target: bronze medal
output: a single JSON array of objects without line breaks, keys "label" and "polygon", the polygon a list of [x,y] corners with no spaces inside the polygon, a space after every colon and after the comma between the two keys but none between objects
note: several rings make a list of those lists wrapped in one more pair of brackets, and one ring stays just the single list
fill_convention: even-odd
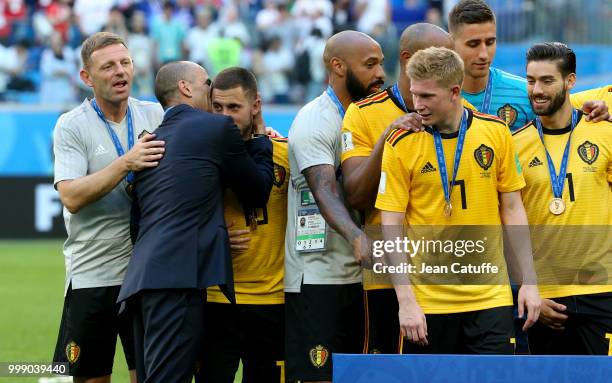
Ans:
[{"label": "bronze medal", "polygon": [[549,209],[551,213],[555,215],[559,215],[563,213],[564,212],[566,207],[564,201],[560,198],[553,198],[549,206]]},{"label": "bronze medal", "polygon": [[444,213],[445,217],[451,217],[452,213],[452,205],[450,201],[449,201],[445,203]]}]

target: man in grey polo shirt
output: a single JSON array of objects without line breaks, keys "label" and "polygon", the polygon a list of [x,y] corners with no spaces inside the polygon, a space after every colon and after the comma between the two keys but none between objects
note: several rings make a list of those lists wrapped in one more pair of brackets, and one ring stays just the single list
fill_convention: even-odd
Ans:
[{"label": "man in grey polo shirt", "polygon": [[119,36],[109,33],[96,33],[84,42],[81,53],[84,66],[80,73],[82,81],[93,89],[95,99],[87,100],[58,119],[54,132],[55,174],[54,182],[64,206],[64,216],[68,237],[64,245],[66,273],[64,308],[54,358],[55,363],[69,363],[69,371],[75,382],[110,382],[117,335],[121,338],[132,382],[136,381],[134,372],[133,335],[131,324],[118,316],[117,298],[132,248],[129,229],[131,201],[128,187],[134,171],[156,166],[163,153],[163,142],[154,140],[154,134],[145,134],[139,139],[144,130],[151,132],[159,125],[163,117],[163,111],[159,104],[129,98],[133,69],[132,61],[125,43]]},{"label": "man in grey polo shirt", "polygon": [[344,112],[350,103],[379,90],[384,83],[383,58],[380,46],[370,37],[360,32],[345,31],[332,36],[327,42],[323,58],[329,74],[329,86],[325,93],[303,107],[298,113],[289,132],[289,156],[291,180],[288,196],[288,216],[285,253],[286,331],[286,381],[331,381],[332,375],[331,356],[332,352],[361,353],[363,345],[363,295],[359,262],[366,257],[365,235],[354,222],[354,216],[346,209],[340,182],[341,129]]}]

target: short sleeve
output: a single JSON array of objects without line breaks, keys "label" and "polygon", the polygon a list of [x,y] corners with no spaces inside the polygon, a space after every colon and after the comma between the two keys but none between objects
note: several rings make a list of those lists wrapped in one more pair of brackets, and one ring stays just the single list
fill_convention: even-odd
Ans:
[{"label": "short sleeve", "polygon": [[498,192],[512,192],[520,190],[525,186],[525,182],[523,174],[522,167],[518,153],[516,149],[515,143],[509,130],[506,125],[503,129],[499,129],[500,142],[498,159],[497,182],[497,188]]},{"label": "short sleeve", "polygon": [[61,181],[75,179],[87,175],[88,163],[88,158],[85,146],[79,133],[77,128],[66,118],[66,115],[62,115],[58,120],[54,129],[53,142],[53,150],[55,159],[54,166],[54,185]]},{"label": "short sleeve", "polygon": [[573,107],[580,110],[583,106],[586,101],[593,100],[598,100],[596,90],[590,89],[592,90],[587,90],[570,95],[570,101]]},{"label": "short sleeve", "polygon": [[335,166],[335,154],[336,141],[338,137],[338,132],[334,122],[319,115],[317,116],[314,110],[310,110],[305,113],[298,114],[290,130],[288,139],[289,143],[289,149],[293,154],[296,160],[298,169],[300,173],[304,170],[310,167],[320,165],[330,165]]},{"label": "short sleeve", "polygon": [[370,155],[375,144],[368,137],[368,126],[361,113],[357,105],[353,103],[349,107],[343,120],[342,139],[342,153],[341,160],[343,161],[353,157],[366,157]]},{"label": "short sleeve", "polygon": [[518,165],[522,171],[528,164],[528,160],[529,162],[527,151],[527,145],[525,141],[524,143],[524,138],[518,135],[514,134],[512,136],[518,158]]},{"label": "short sleeve", "polygon": [[401,164],[401,158],[398,158],[398,152],[394,146],[387,142],[385,142],[382,161],[380,181],[378,191],[375,207],[380,210],[384,211],[399,212],[405,212],[407,208],[409,200],[410,184],[410,180],[411,176],[409,171],[405,170]]}]

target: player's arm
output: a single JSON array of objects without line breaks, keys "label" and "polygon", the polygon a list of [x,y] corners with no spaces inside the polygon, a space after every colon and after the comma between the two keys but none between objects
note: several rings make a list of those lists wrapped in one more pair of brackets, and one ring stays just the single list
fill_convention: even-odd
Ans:
[{"label": "player's arm", "polygon": [[570,95],[570,100],[574,108],[581,110],[585,113],[585,117],[587,121],[597,122],[607,120],[612,121],[612,116],[609,112],[609,107],[605,101],[592,99],[595,90],[589,90]]},{"label": "player's arm", "polygon": [[380,172],[385,139],[388,132],[388,128],[375,145],[371,153],[368,157],[361,156],[351,157],[342,162],[343,184],[347,198],[347,202],[353,207],[360,210],[369,209],[373,207],[376,199],[377,188],[380,180]]},{"label": "player's arm", "polygon": [[[78,211],[108,194],[125,178],[129,171],[138,171],[148,168],[157,166],[164,153],[164,142],[154,140],[155,134],[147,134],[140,139],[129,152],[115,160],[103,169],[94,173],[72,179],[65,179],[57,182],[56,186],[61,200],[65,207],[73,214],[79,213]],[[64,143],[60,140],[55,147],[56,156],[59,151],[64,153],[60,159],[56,159],[56,165],[63,162],[70,161],[70,154],[73,150],[72,144]],[[85,162],[86,168],[86,156],[79,159]]]},{"label": "player's arm", "polygon": [[[400,273],[392,273],[391,278],[398,300],[399,310],[398,314],[401,333],[411,342],[421,345],[427,345],[427,325],[425,315],[418,303],[407,275]],[[401,238],[403,234],[402,226],[404,221],[405,213],[388,211],[381,211],[381,220],[384,241],[395,242],[397,238]],[[395,252],[389,253],[385,252],[384,257],[385,264],[392,266],[399,266],[405,259],[406,254]]]},{"label": "player's arm", "polygon": [[385,140],[390,131],[396,128],[404,130],[418,132],[424,130],[420,116],[416,113],[408,113],[395,120],[385,131],[378,140],[371,153],[368,157],[361,156],[351,157],[342,162],[343,176],[343,184],[347,197],[348,203],[355,208],[360,210],[373,208],[376,198],[377,190],[380,179],[380,173],[384,148],[385,144]]},{"label": "player's arm", "polygon": [[332,228],[343,236],[353,247],[357,261],[361,263],[362,259],[366,257],[367,247],[363,241],[367,241],[367,237],[354,222],[341,199],[336,183],[336,173],[333,165],[325,164],[311,166],[302,171],[324,219]]},{"label": "player's arm", "polygon": [[229,186],[236,194],[240,202],[247,206],[263,206],[267,203],[273,182],[272,142],[266,137],[254,138],[244,142],[238,129],[234,124],[232,119],[228,117],[221,131],[220,144],[225,146],[222,156],[221,164]]},{"label": "player's arm", "polygon": [[522,201],[520,191],[499,193],[500,199],[500,215],[506,233],[506,237],[510,250],[507,255],[507,261],[510,269],[516,269],[518,273],[518,278],[514,277],[515,281],[521,283],[518,299],[518,316],[522,318],[526,309],[528,314],[523,330],[524,331],[533,325],[538,319],[540,311],[541,302],[538,291],[535,271],[533,261],[531,243],[526,213]]},{"label": "player's arm", "polygon": [[[404,233],[403,227],[410,194],[410,165],[402,166],[402,159],[398,157],[397,149],[393,144],[386,142],[383,156],[381,174],[376,206],[381,212],[381,221],[384,240],[395,243],[398,238],[403,239]],[[420,345],[427,345],[427,326],[425,316],[417,301],[411,286],[409,275],[402,273],[391,273],[390,277],[395,290],[399,306],[398,314],[401,331],[408,340]],[[391,266],[398,266],[406,261],[406,254],[395,247],[393,252],[385,252],[383,256],[384,263]]]}]

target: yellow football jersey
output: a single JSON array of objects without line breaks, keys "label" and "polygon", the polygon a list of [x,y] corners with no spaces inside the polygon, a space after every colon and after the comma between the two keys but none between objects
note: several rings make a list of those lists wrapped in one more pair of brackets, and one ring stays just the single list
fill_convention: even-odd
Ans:
[{"label": "yellow football jersey", "polygon": [[588,90],[573,94],[570,95],[570,99],[573,106],[577,109],[581,109],[583,105],[586,101],[601,100],[605,101],[608,107],[608,108],[612,108],[612,85],[608,85],[603,87]]},{"label": "yellow football jersey", "polygon": [[[351,104],[347,110],[343,120],[342,147],[342,161],[354,157],[369,157],[376,143],[391,123],[404,114],[400,101],[395,97],[390,87],[362,100]],[[364,269],[362,273],[364,290],[370,290],[386,288],[394,288],[386,276],[374,274],[371,270]],[[374,209],[370,209],[365,212],[365,222],[367,226],[380,224],[380,214]]]},{"label": "yellow football jersey", "polygon": [[[343,120],[343,131],[342,136],[343,140],[341,161],[354,157],[368,157],[376,144],[385,131],[396,119],[405,114],[400,100],[396,98],[390,87],[350,105]],[[376,275],[369,270],[363,270],[363,285],[365,290],[369,290],[394,287],[382,276]],[[365,222],[367,226],[380,224],[380,213],[375,209],[365,210]],[[463,105],[471,109],[476,110],[467,100],[463,99]]]},{"label": "yellow football jersey", "polygon": [[[284,303],[283,281],[284,269],[284,242],[287,217],[287,197],[289,177],[288,144],[286,139],[272,138],[273,149],[274,179],[268,202],[265,207],[249,211],[245,211],[238,201],[234,193],[227,191],[225,195],[225,221],[229,224],[234,221],[233,231],[251,228],[252,217],[256,214],[257,224],[255,230],[251,230],[249,248],[243,251],[232,251],[232,256],[236,302],[240,304],[279,304]],[[225,303],[230,303],[215,285],[207,290],[208,302]]]},{"label": "yellow football jersey", "polygon": [[[500,228],[501,223],[498,193],[518,191],[525,185],[517,163],[514,145],[508,126],[498,118],[476,112],[468,111],[468,123],[463,152],[451,200],[453,211],[450,217],[444,215],[445,200],[441,182],[433,135],[430,127],[424,133],[415,133],[397,130],[391,131],[386,140],[383,158],[381,178],[376,205],[378,210],[405,213],[407,222],[411,225],[437,225],[441,227],[469,225],[489,225]],[[472,311],[513,304],[500,238],[492,239],[486,256],[488,261],[500,266],[499,275],[503,282],[492,285],[460,285],[414,284],[413,288],[419,303],[426,314]],[[450,182],[458,133],[441,135]]]},{"label": "yellow football jersey", "polygon": [[[606,121],[597,123],[587,122],[579,111],[579,121],[571,136],[567,170],[562,198],[565,203],[565,211],[559,215],[552,214],[548,208],[554,198],[545,149],[534,123],[530,123],[513,133],[526,183],[522,193],[529,223],[532,227],[532,240],[541,296],[548,298],[612,291],[612,284],[598,285],[586,282],[577,286],[570,283],[554,284],[555,281],[565,281],[590,265],[596,264],[608,273],[612,270],[610,256],[612,245],[612,234],[609,229],[612,222],[612,146],[612,123]],[[555,166],[555,171],[558,172],[571,129],[568,125],[565,129],[543,129],[544,141]]]}]

